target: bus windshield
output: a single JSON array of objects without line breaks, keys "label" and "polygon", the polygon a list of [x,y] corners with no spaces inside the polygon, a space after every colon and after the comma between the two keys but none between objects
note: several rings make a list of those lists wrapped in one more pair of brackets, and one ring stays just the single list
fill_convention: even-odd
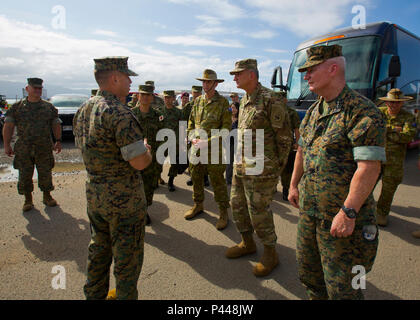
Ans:
[{"label": "bus windshield", "polygon": [[[327,45],[338,44],[342,46],[343,54],[346,59],[346,80],[349,87],[356,90],[373,88],[373,79],[376,62],[378,55],[378,50],[380,42],[380,38],[376,36],[364,36],[360,37],[329,41]],[[287,96],[288,100],[297,99],[304,100],[315,99],[315,95],[310,92],[307,82],[303,79],[306,72],[302,73],[298,72],[298,68],[305,63],[307,57],[306,48],[295,53],[289,72],[287,85],[288,89]]]}]

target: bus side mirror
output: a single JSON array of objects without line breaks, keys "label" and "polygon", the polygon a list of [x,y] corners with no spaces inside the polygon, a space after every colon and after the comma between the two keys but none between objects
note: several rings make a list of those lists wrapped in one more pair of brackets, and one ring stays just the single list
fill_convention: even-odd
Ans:
[{"label": "bus side mirror", "polygon": [[401,65],[399,56],[392,56],[391,60],[390,61],[388,73],[388,76],[392,78],[395,77],[399,77],[401,74]]},{"label": "bus side mirror", "polygon": [[279,66],[274,69],[274,70],[271,81],[271,87],[274,88],[279,88],[286,91],[288,89],[283,84],[282,68]]}]

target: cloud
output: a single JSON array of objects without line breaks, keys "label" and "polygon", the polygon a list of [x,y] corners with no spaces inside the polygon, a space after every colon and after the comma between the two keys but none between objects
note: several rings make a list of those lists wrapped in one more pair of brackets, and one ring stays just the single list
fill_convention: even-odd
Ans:
[{"label": "cloud", "polygon": [[[132,78],[132,89],[136,90],[137,86],[147,80],[155,80],[157,90],[190,88],[194,84],[200,84],[195,78],[201,75],[205,68],[210,68],[216,70],[218,74],[226,79],[226,83],[217,88],[231,88],[234,84],[227,71],[232,69],[235,61],[205,54],[200,51],[192,51],[189,56],[183,52],[179,55],[153,47],[146,43],[139,42],[137,48],[130,47],[128,42],[124,41],[101,40],[85,38],[81,39],[38,25],[11,20],[0,15],[0,81],[24,83],[29,76],[35,76],[43,78],[49,95],[66,92],[54,92],[48,85],[69,89],[86,88],[85,92],[79,89],[79,93],[86,93],[97,86],[93,76],[94,58],[106,56],[129,56],[128,66],[141,76]],[[236,46],[240,48],[240,43],[222,43],[208,40],[200,45]],[[13,91],[5,94],[12,96],[18,95],[22,93]],[[197,41],[197,38],[186,38],[190,41]],[[175,39],[176,44],[180,39]],[[185,40],[185,36],[180,38]]]},{"label": "cloud", "polygon": [[174,45],[193,46],[209,46],[224,47],[237,48],[241,48],[244,46],[240,42],[236,40],[232,40],[216,41],[192,35],[188,36],[165,36],[159,37],[155,40],[162,43]]},{"label": "cloud", "polygon": [[289,53],[289,51],[287,50],[278,49],[274,49],[268,48],[269,49],[264,49],[265,52],[276,53]]},{"label": "cloud", "polygon": [[99,35],[109,37],[118,37],[118,34],[116,32],[105,30],[98,29],[94,31],[93,30],[92,34],[97,35]]},{"label": "cloud", "polygon": [[178,4],[189,5],[198,5],[202,6],[204,10],[212,13],[212,15],[218,16],[224,19],[236,19],[241,18],[245,15],[246,11],[240,7],[232,4],[227,0],[167,0],[170,2]]},{"label": "cloud", "polygon": [[369,0],[342,0],[338,1],[322,0],[297,0],[293,1],[287,0],[245,0],[248,5],[256,10],[255,16],[275,27],[283,27],[302,37],[315,36],[320,34],[329,32],[343,24],[346,16],[352,15],[351,10],[351,4],[369,3]]},{"label": "cloud", "polygon": [[248,35],[251,37],[257,39],[270,39],[276,36],[277,35],[275,32],[268,30],[260,30],[262,31],[257,31],[250,34]]}]

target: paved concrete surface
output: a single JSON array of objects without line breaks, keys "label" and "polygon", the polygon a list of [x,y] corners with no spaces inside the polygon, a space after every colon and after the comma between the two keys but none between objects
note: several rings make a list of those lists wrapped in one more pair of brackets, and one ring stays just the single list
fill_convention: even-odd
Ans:
[{"label": "paved concrete surface", "polygon": [[[166,186],[160,186],[155,195],[154,203],[150,209],[152,225],[146,228],[144,263],[138,285],[141,299],[306,299],[305,292],[297,277],[295,257],[296,228],[298,219],[298,211],[289,204],[282,200],[280,191],[275,195],[272,207],[278,237],[277,246],[281,265],[267,278],[255,278],[251,271],[262,252],[262,245],[258,242],[258,253],[235,260],[227,260],[224,256],[225,249],[241,240],[231,220],[227,229],[220,232],[214,226],[217,220],[217,207],[213,199],[212,188],[206,188],[205,212],[191,221],[185,221],[182,214],[192,206],[192,189],[185,184],[188,176],[184,174],[175,179],[176,192],[169,193]],[[18,195],[15,181],[0,182],[0,299],[84,299],[83,290],[87,257],[87,248],[90,238],[89,223],[86,215],[85,178],[84,171],[65,175],[54,174],[55,190],[53,194],[60,206],[53,208],[45,207],[42,203],[42,194],[35,184],[34,200],[35,209],[22,214],[23,197]],[[389,227],[380,229],[380,244],[374,268],[367,276],[365,299],[420,299],[420,240],[412,238],[410,232],[420,229],[420,172],[416,167],[417,151],[409,151],[406,163],[406,172],[403,184],[399,187],[392,208]],[[64,267],[66,278],[65,289],[53,289],[52,283],[56,274],[51,272],[56,265]],[[3,167],[11,161],[1,156]],[[75,149],[71,141],[64,146],[69,149]],[[380,183],[374,193],[377,200]],[[115,284],[111,274],[111,287]],[[165,166],[165,174],[169,168]]]}]

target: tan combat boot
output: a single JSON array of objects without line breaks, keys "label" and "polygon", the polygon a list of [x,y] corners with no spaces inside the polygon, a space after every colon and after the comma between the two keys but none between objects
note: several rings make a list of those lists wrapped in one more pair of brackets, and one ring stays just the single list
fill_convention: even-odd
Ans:
[{"label": "tan combat boot", "polygon": [[416,238],[420,239],[420,230],[419,230],[412,232],[412,236]]},{"label": "tan combat boot", "polygon": [[377,223],[378,225],[383,227],[387,226],[388,222],[388,217],[387,215],[383,215],[377,214],[376,219],[377,219]]},{"label": "tan combat boot", "polygon": [[115,300],[117,299],[116,290],[115,288],[109,291],[107,296],[106,299],[107,300]]},{"label": "tan combat boot", "polygon": [[228,213],[227,208],[221,208],[219,209],[220,215],[216,225],[217,230],[222,230],[226,228],[228,223]]},{"label": "tan combat boot", "polygon": [[193,207],[185,213],[184,218],[188,220],[188,219],[192,219],[194,217],[198,214],[202,212],[203,212],[203,204],[202,202],[200,203],[195,203]]},{"label": "tan combat boot", "polygon": [[228,258],[238,258],[245,255],[251,254],[256,252],[256,245],[253,239],[253,232],[243,232],[245,233],[241,233],[242,241],[238,244],[230,248],[226,251],[225,256]]},{"label": "tan combat boot", "polygon": [[22,209],[24,212],[29,211],[34,207],[32,197],[32,193],[26,193],[25,196],[25,201]]},{"label": "tan combat boot", "polygon": [[43,195],[43,203],[48,206],[51,207],[53,207],[57,205],[57,203],[55,199],[53,199],[49,192],[44,192]]},{"label": "tan combat boot", "polygon": [[260,277],[266,276],[271,273],[272,270],[277,266],[279,262],[278,260],[278,256],[274,246],[268,246],[264,245],[264,251],[260,261],[256,265],[253,269],[253,272],[255,276]]}]

